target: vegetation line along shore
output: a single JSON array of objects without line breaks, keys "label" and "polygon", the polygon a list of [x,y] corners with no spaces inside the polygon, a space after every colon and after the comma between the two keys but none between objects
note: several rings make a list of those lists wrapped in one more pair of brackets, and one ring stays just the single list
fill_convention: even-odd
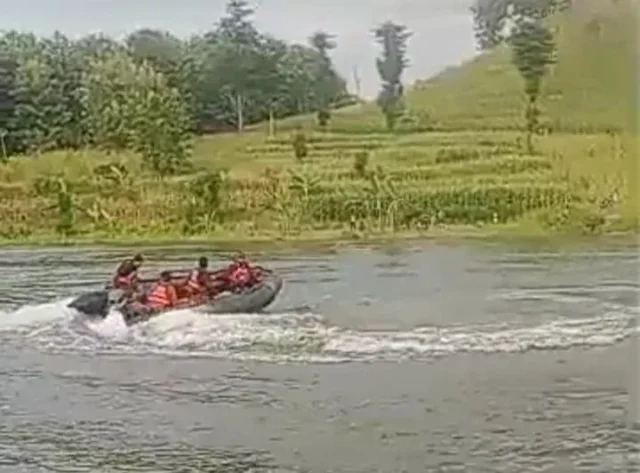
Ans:
[{"label": "vegetation line along shore", "polygon": [[224,16],[206,33],[182,40],[166,32],[141,28],[121,42],[95,35],[73,41],[59,33],[45,39],[14,30],[0,34],[0,243],[115,242],[197,240],[239,241],[343,239],[440,235],[549,234],[593,234],[638,231],[638,143],[636,53],[639,2],[635,0],[475,0],[472,11],[480,54],[470,62],[407,86],[401,78],[413,59],[407,56],[412,34],[405,26],[389,22],[374,26],[371,38],[380,48],[376,64],[382,86],[376,100],[369,103],[350,93],[333,64],[330,53],[340,39],[324,31],[310,32],[309,45],[290,44],[258,30],[252,20],[254,11],[245,0],[229,0]]}]

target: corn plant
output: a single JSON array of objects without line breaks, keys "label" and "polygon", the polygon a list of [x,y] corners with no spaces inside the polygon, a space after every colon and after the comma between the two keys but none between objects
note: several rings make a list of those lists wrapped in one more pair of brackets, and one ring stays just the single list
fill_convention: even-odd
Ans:
[{"label": "corn plant", "polygon": [[221,223],[223,218],[224,212],[225,186],[228,180],[228,176],[225,171],[220,170],[212,172],[208,172],[193,179],[188,185],[187,205],[183,225],[183,233],[190,234],[201,232],[209,232],[217,223]]},{"label": "corn plant", "polygon": [[293,136],[292,144],[294,155],[297,161],[301,161],[308,156],[308,150],[307,141],[305,133],[301,129]]},{"label": "corn plant", "polygon": [[369,153],[365,151],[360,151],[355,154],[354,159],[353,169],[357,177],[361,178],[365,177],[369,160]]},{"label": "corn plant", "polygon": [[53,195],[55,199],[55,203],[43,210],[57,210],[57,218],[56,231],[63,236],[69,236],[75,232],[76,214],[76,203],[73,201],[75,196],[71,188],[70,183],[63,178],[58,176],[50,176],[38,179],[34,182],[34,192],[39,196],[49,198]]},{"label": "corn plant", "polygon": [[417,189],[384,193],[379,190],[368,192],[354,190],[332,193],[324,193],[314,196],[314,218],[326,221],[336,221],[347,223],[354,217],[358,219],[377,218],[379,226],[390,227],[416,219],[429,220],[435,218],[442,223],[459,224],[475,224],[480,222],[503,221],[512,220],[532,210],[547,208],[558,205],[567,197],[567,190],[559,185],[518,186],[505,184],[497,186],[474,187],[443,189]]},{"label": "corn plant", "polygon": [[94,199],[91,205],[81,209],[85,215],[89,217],[94,227],[112,231],[115,221],[103,204],[99,199]]}]

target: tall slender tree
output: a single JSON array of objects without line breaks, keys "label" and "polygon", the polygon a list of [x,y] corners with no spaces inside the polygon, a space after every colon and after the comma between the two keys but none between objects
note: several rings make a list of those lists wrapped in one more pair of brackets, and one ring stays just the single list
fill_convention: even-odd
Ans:
[{"label": "tall slender tree", "polygon": [[471,9],[473,17],[476,40],[480,49],[484,50],[494,48],[509,38],[512,30],[510,26],[516,19],[526,18],[540,20],[557,11],[561,11],[571,6],[572,0],[474,0]]},{"label": "tall slender tree", "polygon": [[555,40],[545,21],[547,17],[555,12],[570,8],[573,0],[476,0],[471,9],[473,14],[476,38],[480,49],[490,49],[505,42],[511,47],[513,64],[520,74],[523,80],[525,96],[527,97],[524,114],[525,120],[527,149],[531,152],[533,147],[533,137],[539,126],[540,109],[538,105],[542,82],[550,66],[554,61]]},{"label": "tall slender tree", "polygon": [[250,91],[257,80],[256,71],[261,41],[261,36],[252,22],[254,11],[248,4],[247,0],[230,0],[226,7],[226,14],[220,21],[215,36],[217,43],[216,59],[218,74],[222,73],[221,91],[231,102],[236,113],[236,124],[238,132],[242,132],[244,128],[245,116],[244,109],[250,99]]},{"label": "tall slender tree", "polygon": [[402,80],[402,74],[409,65],[407,57],[407,42],[411,35],[405,26],[388,21],[377,28],[374,32],[376,40],[382,48],[381,56],[376,61],[377,69],[382,83],[382,87],[377,98],[377,102],[385,117],[387,126],[390,131],[394,129],[398,118],[402,115],[404,107],[403,99],[404,91]]},{"label": "tall slender tree", "polygon": [[522,19],[515,26],[509,40],[512,50],[514,65],[518,70],[524,82],[524,90],[527,97],[527,103],[525,109],[525,117],[527,136],[527,145],[529,152],[533,152],[533,135],[538,129],[540,112],[538,106],[538,100],[543,79],[546,74],[549,65],[553,63],[555,46],[552,34],[540,20]]},{"label": "tall slender tree", "polygon": [[15,144],[9,141],[10,131],[13,127],[15,118],[16,101],[15,97],[16,81],[16,77],[18,65],[16,61],[9,56],[4,50],[0,50],[0,161],[6,160],[7,156],[15,151]]},{"label": "tall slender tree", "polygon": [[332,35],[323,31],[316,31],[309,39],[310,46],[319,54],[319,60],[316,67],[315,82],[314,90],[316,99],[316,111],[318,123],[321,127],[325,127],[328,123],[331,117],[331,103],[334,93],[334,79],[335,75],[332,69],[332,63],[329,54],[336,46]]}]

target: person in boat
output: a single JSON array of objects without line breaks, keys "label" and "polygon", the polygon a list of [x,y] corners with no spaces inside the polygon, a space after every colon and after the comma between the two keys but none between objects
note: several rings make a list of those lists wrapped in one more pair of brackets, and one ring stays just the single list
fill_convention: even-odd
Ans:
[{"label": "person in boat", "polygon": [[144,306],[153,310],[159,310],[177,307],[180,305],[177,295],[176,289],[172,281],[172,275],[170,271],[163,271],[160,276],[160,280],[151,288],[144,299]]},{"label": "person in boat", "polygon": [[118,267],[112,279],[112,286],[115,289],[130,290],[136,291],[138,284],[138,271],[144,261],[143,256],[139,253],[130,258],[123,261]]},{"label": "person in boat", "polygon": [[259,267],[253,267],[249,262],[244,254],[238,252],[232,259],[232,263],[216,278],[223,281],[224,285],[227,290],[238,291],[252,286],[262,280],[262,273]]},{"label": "person in boat", "polygon": [[185,291],[191,299],[205,299],[210,294],[217,292],[215,286],[220,285],[212,281],[208,268],[208,258],[204,256],[199,258],[197,267],[189,272],[185,285],[184,284]]}]

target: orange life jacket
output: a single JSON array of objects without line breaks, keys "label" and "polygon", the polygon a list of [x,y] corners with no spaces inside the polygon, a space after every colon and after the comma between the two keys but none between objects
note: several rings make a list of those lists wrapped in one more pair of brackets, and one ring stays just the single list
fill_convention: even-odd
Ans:
[{"label": "orange life jacket", "polygon": [[147,305],[153,308],[163,308],[171,306],[171,299],[169,295],[169,289],[167,284],[162,282],[158,282],[152,289],[146,297],[146,301]]},{"label": "orange life jacket", "polygon": [[128,274],[120,274],[120,268],[119,268],[113,279],[112,284],[115,289],[126,289],[134,285],[137,281],[137,270],[135,269],[131,270]]},{"label": "orange life jacket", "polygon": [[228,277],[229,282],[234,285],[238,286],[242,286],[248,284],[252,278],[252,274],[251,270],[246,262],[241,262],[236,264],[235,263],[231,265]]}]

